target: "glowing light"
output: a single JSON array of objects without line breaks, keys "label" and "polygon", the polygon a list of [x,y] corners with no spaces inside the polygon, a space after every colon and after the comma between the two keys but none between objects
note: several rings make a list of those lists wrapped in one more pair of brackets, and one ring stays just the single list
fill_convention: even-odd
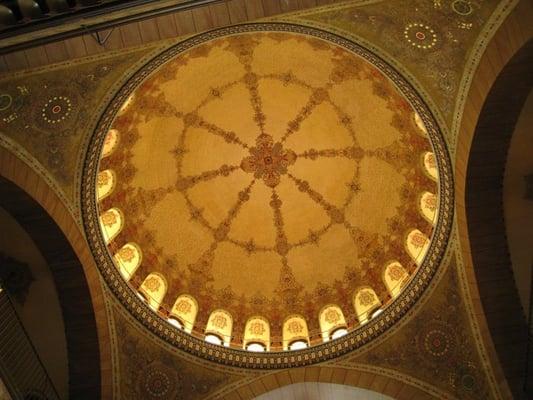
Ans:
[{"label": "glowing light", "polygon": [[223,343],[222,339],[215,335],[211,334],[207,334],[204,339],[206,342],[217,345],[223,345]]},{"label": "glowing light", "polygon": [[331,339],[333,340],[341,337],[347,334],[348,332],[346,328],[342,328],[335,330],[331,335]]},{"label": "glowing light", "polygon": [[252,343],[248,345],[246,349],[249,351],[254,352],[265,352],[265,348],[262,344],[256,343]]},{"label": "glowing light", "polygon": [[299,350],[307,348],[308,346],[307,342],[306,342],[302,340],[292,342],[289,346],[289,349],[292,350]]}]

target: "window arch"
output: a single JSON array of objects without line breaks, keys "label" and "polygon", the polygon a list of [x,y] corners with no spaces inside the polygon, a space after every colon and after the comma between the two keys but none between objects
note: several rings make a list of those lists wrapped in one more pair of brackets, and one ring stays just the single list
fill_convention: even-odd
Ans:
[{"label": "window arch", "polygon": [[214,344],[216,338],[220,339],[220,343],[215,343],[216,344],[220,344],[225,346],[229,346],[231,339],[233,320],[231,314],[224,310],[219,309],[212,312],[209,317],[205,331],[206,336],[205,340]]},{"label": "window arch", "polygon": [[383,280],[386,287],[390,294],[393,298],[397,296],[401,291],[407,281],[409,277],[408,273],[402,265],[399,262],[395,261],[386,265],[383,271]]},{"label": "window arch", "polygon": [[116,149],[118,146],[120,136],[118,130],[114,129],[110,129],[107,134],[105,138],[102,150],[102,158],[107,157],[113,153]]},{"label": "window arch", "polygon": [[283,324],[283,329],[282,333],[283,341],[283,350],[295,350],[309,346],[309,333],[306,321],[302,316],[298,315],[293,315],[286,318]]},{"label": "window arch", "polygon": [[259,346],[255,346],[251,349],[248,346],[261,344],[265,351],[270,351],[270,326],[268,320],[262,317],[258,316],[253,317],[249,318],[245,325],[244,337],[243,344],[244,349],[247,349],[254,351],[261,351]]},{"label": "window arch", "polygon": [[155,272],[148,275],[143,282],[139,288],[139,292],[141,295],[151,308],[157,311],[159,308],[162,302],[167,290],[167,284],[166,280],[162,274]]},{"label": "window arch", "polygon": [[[345,331],[347,327],[346,321],[342,311],[340,307],[336,305],[326,305],[319,313],[319,324],[321,329],[321,333],[324,341],[332,340],[332,336],[336,331],[336,336]],[[340,330],[344,329],[344,331]]]},{"label": "window arch", "polygon": [[176,300],[171,310],[171,317],[176,317],[180,322],[183,328],[186,332],[191,333],[193,328],[198,311],[198,304],[196,300],[192,296],[185,294],[181,294]]},{"label": "window arch", "polygon": [[427,236],[418,229],[412,229],[407,236],[406,243],[407,252],[415,262],[418,266],[421,264],[427,251],[429,247],[430,242]]},{"label": "window arch", "polygon": [[422,119],[419,114],[415,111],[413,114],[413,118],[416,125],[419,130],[423,135],[427,135],[428,134],[427,129]]},{"label": "window arch", "polygon": [[422,157],[425,171],[430,178],[434,180],[438,180],[438,174],[437,163],[435,155],[433,152],[425,152]]},{"label": "window arch", "polygon": [[430,223],[434,224],[437,213],[438,200],[436,195],[432,193],[426,191],[421,195],[419,204],[421,212],[425,219],[429,221]]},{"label": "window arch", "polygon": [[371,317],[373,312],[381,306],[381,302],[379,298],[373,289],[369,287],[363,287],[356,291],[354,298],[354,306],[359,322],[362,324],[366,323]]},{"label": "window arch", "polygon": [[116,176],[113,170],[108,169],[99,172],[97,178],[97,197],[98,201],[100,201],[109,195],[114,189],[116,182]]},{"label": "window arch", "polygon": [[117,208],[111,208],[100,215],[99,219],[102,232],[106,244],[110,243],[120,232],[122,230],[124,223],[124,218],[123,214],[121,210]]},{"label": "window arch", "polygon": [[114,256],[115,263],[117,266],[121,274],[126,281],[129,281],[140,265],[142,261],[142,252],[140,248],[136,243],[131,242],[126,244],[121,248],[118,251]]}]

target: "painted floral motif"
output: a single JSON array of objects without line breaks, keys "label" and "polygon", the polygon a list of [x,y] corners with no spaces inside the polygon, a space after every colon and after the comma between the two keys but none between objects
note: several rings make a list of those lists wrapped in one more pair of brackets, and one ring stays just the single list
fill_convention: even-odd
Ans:
[{"label": "painted floral motif", "polygon": [[262,179],[267,186],[274,187],[278,185],[280,181],[280,176],[287,173],[287,167],[293,164],[297,157],[293,151],[289,150],[284,150],[281,143],[273,143],[272,136],[265,134],[261,134],[256,140],[256,147],[252,147],[250,150],[251,155],[247,157],[242,161],[241,166],[242,170],[249,173],[253,173],[256,178]]},{"label": "painted floral motif", "polygon": [[119,256],[122,261],[126,262],[130,262],[134,259],[135,255],[135,250],[128,246],[121,248],[118,253]]},{"label": "painted floral motif", "polygon": [[110,174],[106,171],[103,171],[99,173],[97,177],[97,182],[98,188],[101,188],[105,186],[109,183],[110,178]]},{"label": "painted floral motif", "polygon": [[334,309],[328,309],[325,314],[325,321],[331,324],[335,324],[339,321],[341,317],[338,311]]},{"label": "painted floral motif", "polygon": [[152,292],[154,292],[158,291],[161,286],[161,282],[160,281],[157,277],[152,276],[145,280],[145,281],[143,286],[147,289]]},{"label": "painted floral motif", "polygon": [[437,206],[437,197],[433,195],[429,196],[426,196],[424,199],[424,203],[427,208],[432,211],[432,212],[436,210]]},{"label": "painted floral motif", "polygon": [[213,322],[213,326],[219,329],[224,329],[227,325],[227,319],[225,316],[218,314],[213,318],[212,324]]},{"label": "painted floral motif", "polygon": [[178,301],[176,305],[175,306],[175,310],[180,313],[187,314],[191,312],[192,306],[189,301],[183,299],[179,301]]},{"label": "painted floral motif", "polygon": [[415,248],[422,248],[426,243],[426,238],[423,234],[419,232],[416,232],[412,234],[411,238],[411,242]]},{"label": "painted floral motif", "polygon": [[387,273],[390,279],[394,281],[397,281],[403,278],[404,274],[404,272],[402,268],[397,264],[392,264],[388,269]]},{"label": "painted floral motif", "polygon": [[264,324],[260,322],[252,322],[250,325],[249,330],[250,334],[257,336],[261,336],[264,334],[265,330]]},{"label": "painted floral motif", "polygon": [[288,332],[289,332],[294,335],[296,335],[302,333],[304,329],[303,325],[298,321],[290,321],[287,327]]},{"label": "painted floral motif", "polygon": [[373,304],[376,300],[376,297],[371,291],[365,290],[359,294],[359,303],[363,306],[369,306]]},{"label": "painted floral motif", "polygon": [[108,211],[104,213],[103,213],[101,217],[103,224],[107,227],[111,227],[117,223],[118,221],[117,215],[113,212],[112,211]]}]

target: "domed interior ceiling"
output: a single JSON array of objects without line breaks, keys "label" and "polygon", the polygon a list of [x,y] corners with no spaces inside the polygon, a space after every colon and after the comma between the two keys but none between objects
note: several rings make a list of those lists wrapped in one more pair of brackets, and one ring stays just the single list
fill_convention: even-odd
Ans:
[{"label": "domed interior ceiling", "polygon": [[[232,344],[242,344],[246,320],[257,315],[269,321],[273,343],[281,340],[283,320],[295,313],[305,317],[312,341],[322,336],[318,313],[330,303],[339,306],[350,329],[361,322],[354,306],[354,295],[362,288],[371,288],[384,306],[400,291],[391,285],[396,275],[398,287],[405,285],[421,263],[432,234],[438,203],[437,167],[430,140],[422,120],[392,80],[362,56],[332,42],[297,32],[243,32],[204,41],[177,54],[162,56],[160,66],[148,74],[116,113],[104,146],[98,179],[99,208],[104,231],[117,224],[116,232],[105,233],[112,256],[131,244],[143,256],[138,268],[129,271],[129,282],[137,289],[150,273],[160,273],[167,285],[160,311],[169,313],[179,295],[188,294],[199,304],[193,331],[203,332],[211,313],[219,308],[228,312],[233,320]],[[400,265],[399,269],[384,270],[391,264]]]}]

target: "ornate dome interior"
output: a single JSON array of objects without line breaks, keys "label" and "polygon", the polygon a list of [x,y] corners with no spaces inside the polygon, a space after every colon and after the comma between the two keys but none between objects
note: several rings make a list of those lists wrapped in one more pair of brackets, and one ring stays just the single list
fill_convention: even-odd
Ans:
[{"label": "ornate dome interior", "polygon": [[174,325],[214,343],[260,351],[296,349],[323,342],[342,335],[368,321],[396,298],[424,260],[436,221],[439,198],[437,162],[425,122],[406,96],[409,90],[379,66],[384,64],[355,47],[351,48],[319,35],[286,26],[281,30],[259,25],[248,31],[206,36],[199,42],[158,56],[141,70],[142,80],[134,81],[127,97],[115,102],[110,112],[116,112],[104,140],[96,189],[102,233],[118,270],[149,306]]}]

